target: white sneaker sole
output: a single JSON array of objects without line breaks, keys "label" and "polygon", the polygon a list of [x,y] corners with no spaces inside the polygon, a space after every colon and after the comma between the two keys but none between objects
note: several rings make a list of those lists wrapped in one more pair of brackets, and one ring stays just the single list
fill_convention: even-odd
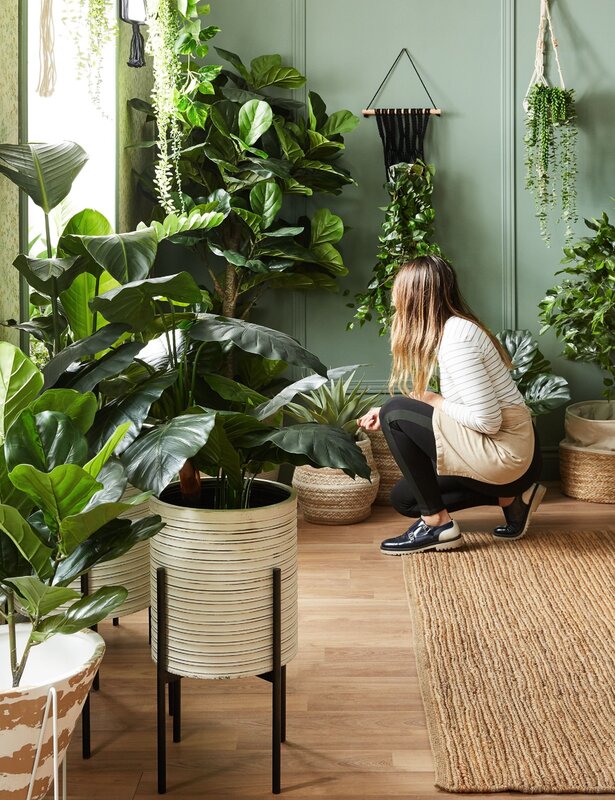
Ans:
[{"label": "white sneaker sole", "polygon": [[459,547],[463,544],[463,540],[461,536],[458,536],[457,538],[435,544],[427,545],[423,547],[410,550],[392,551],[384,548],[380,548],[380,552],[386,555],[396,556],[411,555],[415,553],[433,551],[446,551],[455,549]]},{"label": "white sneaker sole", "polygon": [[531,519],[533,515],[540,505],[546,493],[546,487],[539,484],[532,498],[530,507],[523,530],[517,535],[513,537],[501,536],[494,535],[494,538],[505,541],[515,541],[524,537],[528,530],[530,525]]}]

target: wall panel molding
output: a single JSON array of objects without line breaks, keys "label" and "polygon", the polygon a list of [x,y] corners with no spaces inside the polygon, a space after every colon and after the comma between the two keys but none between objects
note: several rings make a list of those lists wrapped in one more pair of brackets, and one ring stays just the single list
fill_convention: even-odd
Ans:
[{"label": "wall panel molding", "polygon": [[515,146],[516,126],[516,82],[515,78],[516,56],[516,0],[501,0],[501,164],[502,264],[502,328],[517,328],[517,280],[516,257],[516,150]]}]

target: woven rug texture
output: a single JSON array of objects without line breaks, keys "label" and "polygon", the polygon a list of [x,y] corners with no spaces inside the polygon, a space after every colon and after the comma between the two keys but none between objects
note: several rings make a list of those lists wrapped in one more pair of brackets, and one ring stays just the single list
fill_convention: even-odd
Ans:
[{"label": "woven rug texture", "polygon": [[415,637],[418,672],[435,764],[436,786],[450,792],[603,793],[615,792],[615,531],[573,532],[535,530],[518,542],[495,542],[484,534],[464,534],[465,546],[457,551],[415,554],[402,558]]}]

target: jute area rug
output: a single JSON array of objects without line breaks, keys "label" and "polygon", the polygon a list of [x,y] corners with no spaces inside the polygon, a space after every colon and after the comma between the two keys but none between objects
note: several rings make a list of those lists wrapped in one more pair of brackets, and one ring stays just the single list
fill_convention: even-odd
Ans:
[{"label": "jute area rug", "polygon": [[404,556],[404,570],[415,635],[419,678],[435,763],[436,785],[451,792],[599,793],[615,791],[615,533],[536,530],[518,542],[495,542],[484,534],[465,534],[466,547],[455,551]]}]

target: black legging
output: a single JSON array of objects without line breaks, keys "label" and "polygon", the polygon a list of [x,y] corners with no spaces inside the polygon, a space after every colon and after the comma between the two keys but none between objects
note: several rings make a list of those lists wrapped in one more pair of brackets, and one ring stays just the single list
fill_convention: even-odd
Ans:
[{"label": "black legging", "polygon": [[400,514],[413,517],[436,514],[444,509],[452,511],[484,505],[498,505],[498,497],[515,497],[521,494],[539,479],[542,463],[536,431],[533,457],[528,469],[522,477],[511,483],[502,485],[494,485],[473,479],[457,476],[438,476],[436,469],[436,446],[433,425],[433,407],[420,401],[405,397],[394,397],[387,401],[380,411],[381,426],[392,453],[405,478],[392,489],[391,503]]}]

